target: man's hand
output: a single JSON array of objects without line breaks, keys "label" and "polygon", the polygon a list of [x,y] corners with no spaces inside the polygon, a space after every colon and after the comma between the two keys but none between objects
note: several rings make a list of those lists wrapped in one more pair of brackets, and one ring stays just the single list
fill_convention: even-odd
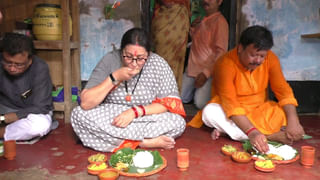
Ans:
[{"label": "man's hand", "polygon": [[191,27],[196,27],[199,23],[200,25],[201,19],[201,17],[198,17],[192,22]]},{"label": "man's hand", "polygon": [[115,126],[124,128],[128,126],[133,120],[135,117],[134,111],[131,108],[127,110],[121,113],[121,114],[114,118],[114,121],[111,123]]},{"label": "man's hand", "polygon": [[291,140],[292,141],[296,141],[302,139],[302,138],[305,133],[303,128],[300,123],[289,123],[287,126],[285,131],[286,133],[287,138]]},{"label": "man's hand", "polygon": [[267,138],[261,133],[257,130],[252,131],[248,136],[250,141],[250,142],[259,152],[263,153],[267,153],[269,150],[268,141],[267,143]]},{"label": "man's hand", "polygon": [[286,105],[284,105],[283,108],[285,112],[287,119],[287,125],[286,130],[285,132],[288,139],[292,141],[296,141],[302,139],[302,137],[305,133],[299,121],[298,114],[297,116],[296,108],[294,105],[288,104]]},{"label": "man's hand", "polygon": [[207,79],[207,78],[204,73],[200,73],[200,75],[199,73],[195,79],[195,85],[194,83],[195,88],[200,88],[201,87],[206,83]]},{"label": "man's hand", "polygon": [[9,113],[5,114],[5,123],[8,124],[16,121],[19,120],[18,115],[17,117],[16,113],[12,112],[13,113]]}]

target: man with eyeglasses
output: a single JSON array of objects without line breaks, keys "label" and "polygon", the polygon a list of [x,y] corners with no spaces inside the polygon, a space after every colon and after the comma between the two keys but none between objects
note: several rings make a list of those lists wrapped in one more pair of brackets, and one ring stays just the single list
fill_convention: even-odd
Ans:
[{"label": "man with eyeglasses", "polygon": [[50,127],[52,122],[51,115],[53,107],[51,94],[52,88],[52,83],[49,72],[49,68],[45,61],[34,55],[34,47],[32,39],[24,35],[13,33],[6,33],[1,43],[3,47],[0,56],[0,135],[0,139],[9,140],[29,140],[39,136],[44,136],[50,131]]}]

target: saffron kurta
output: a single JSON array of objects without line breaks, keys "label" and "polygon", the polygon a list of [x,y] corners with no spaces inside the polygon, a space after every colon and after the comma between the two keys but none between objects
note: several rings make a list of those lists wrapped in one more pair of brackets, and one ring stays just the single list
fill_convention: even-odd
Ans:
[{"label": "saffron kurta", "polygon": [[[249,71],[240,63],[236,48],[227,53],[216,62],[213,71],[212,96],[213,97],[210,103],[217,103],[221,105],[225,113],[228,118],[233,115],[246,115],[254,126],[258,128],[263,134],[271,134],[279,131],[282,125],[286,125],[287,120],[284,112],[281,106],[288,104],[292,104],[297,106],[297,102],[289,85],[286,81],[282,72],[278,57],[270,50],[269,50],[263,63],[253,71]],[[268,84],[279,102],[269,101],[267,92]],[[201,119],[198,114],[190,123],[191,126],[198,127],[202,125]]]}]

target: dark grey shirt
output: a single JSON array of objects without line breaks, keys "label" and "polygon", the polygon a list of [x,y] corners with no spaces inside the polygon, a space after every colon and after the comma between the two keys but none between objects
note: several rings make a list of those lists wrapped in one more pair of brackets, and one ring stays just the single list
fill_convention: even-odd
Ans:
[{"label": "dark grey shirt", "polygon": [[[33,61],[29,68],[21,75],[17,76],[18,77],[11,76],[4,70],[1,62],[3,58],[2,54],[0,54],[0,104],[16,110],[16,113],[19,119],[27,117],[27,115],[31,113],[36,114],[47,114],[53,109],[52,98],[52,83],[50,75],[48,66],[45,61],[36,56],[33,57]],[[29,93],[25,93],[29,91]]]}]

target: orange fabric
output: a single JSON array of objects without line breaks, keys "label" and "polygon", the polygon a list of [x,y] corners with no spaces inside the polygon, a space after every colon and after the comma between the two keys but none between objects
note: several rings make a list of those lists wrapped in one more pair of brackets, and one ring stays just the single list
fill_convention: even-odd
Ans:
[{"label": "orange fabric", "polygon": [[207,76],[205,77],[210,77],[213,66],[217,59],[228,50],[228,37],[229,31],[227,22],[223,15],[219,12],[216,13],[204,18],[199,25],[195,27],[192,36],[192,43],[188,63],[187,71],[189,76],[195,77],[202,72]]},{"label": "orange fabric", "polygon": [[115,152],[119,150],[119,149],[126,148],[130,148],[134,150],[140,143],[140,141],[126,140],[124,140],[122,144],[117,148],[112,151]]},{"label": "orange fabric", "polygon": [[168,110],[169,111],[173,113],[178,114],[184,117],[185,119],[186,115],[181,99],[173,97],[166,97],[164,98],[158,99],[158,98],[153,101],[152,103],[158,103],[164,105]]},{"label": "orange fabric", "polygon": [[[246,115],[253,125],[263,133],[266,134],[271,134],[279,131],[282,125],[286,125],[286,116],[281,106],[288,104],[298,105],[291,88],[284,78],[278,57],[270,50],[268,52],[264,62],[258,68],[251,72],[245,69],[240,62],[237,53],[237,47],[227,53],[216,62],[213,70],[212,97],[213,97],[209,103],[217,103],[221,105],[225,112],[228,118],[233,115]],[[267,100],[267,92],[268,82],[272,90],[278,100],[278,103]],[[201,117],[197,116],[190,123],[192,126],[201,124]]]}]

